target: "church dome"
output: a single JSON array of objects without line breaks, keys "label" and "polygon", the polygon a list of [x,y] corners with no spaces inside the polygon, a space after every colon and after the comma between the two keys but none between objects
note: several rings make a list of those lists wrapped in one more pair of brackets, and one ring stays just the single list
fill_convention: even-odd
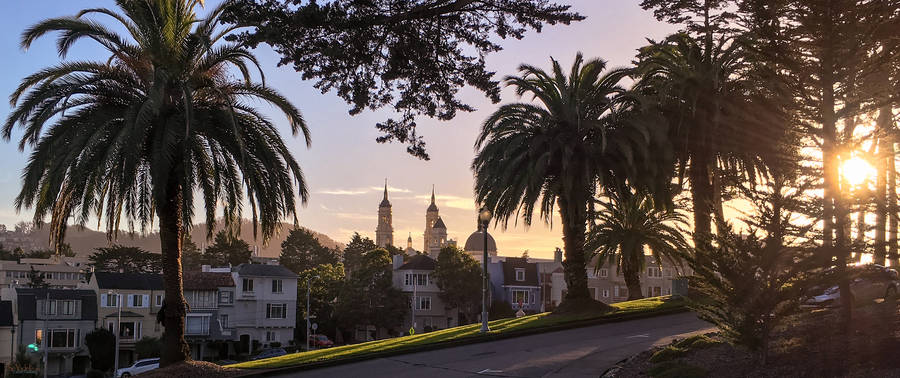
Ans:
[{"label": "church dome", "polygon": [[[470,252],[471,251],[479,251],[479,252],[484,250],[484,233],[481,231],[476,231],[471,234],[466,241],[464,245],[464,251]],[[493,237],[489,233],[487,238],[489,252],[496,252],[497,248],[496,243]]]}]

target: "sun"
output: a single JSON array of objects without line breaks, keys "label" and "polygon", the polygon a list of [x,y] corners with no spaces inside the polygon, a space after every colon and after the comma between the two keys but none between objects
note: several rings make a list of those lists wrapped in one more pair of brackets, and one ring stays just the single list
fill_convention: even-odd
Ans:
[{"label": "sun", "polygon": [[844,162],[841,167],[843,177],[852,187],[860,186],[864,184],[877,174],[876,170],[869,162],[857,156],[855,156]]}]

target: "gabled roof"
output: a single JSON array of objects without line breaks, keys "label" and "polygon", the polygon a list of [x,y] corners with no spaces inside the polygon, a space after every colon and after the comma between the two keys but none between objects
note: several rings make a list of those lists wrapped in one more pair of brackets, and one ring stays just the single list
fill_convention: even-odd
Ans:
[{"label": "gabled roof", "polygon": [[206,272],[190,271],[188,272],[184,272],[183,278],[184,286],[184,290],[215,290],[221,287],[234,287],[235,285],[230,273]]},{"label": "gabled roof", "polygon": [[283,266],[279,265],[257,264],[248,264],[241,264],[236,267],[236,272],[242,276],[257,276],[274,277],[297,278],[297,275]]},{"label": "gabled roof", "polygon": [[434,229],[445,229],[447,228],[443,221],[441,217],[438,217],[438,218],[434,225],[433,226]]},{"label": "gabled roof", "polygon": [[37,300],[49,297],[50,299],[81,300],[81,315],[80,320],[97,320],[97,298],[96,294],[93,290],[71,289],[47,289],[25,288],[16,288],[18,315],[19,320],[37,320]]},{"label": "gabled roof", "polygon": [[[504,286],[531,286],[538,287],[539,285],[536,263],[529,263],[526,258],[507,257],[505,261],[503,262]],[[516,269],[523,269],[525,275],[523,281],[516,281]]]},{"label": "gabled roof", "polygon": [[398,268],[396,270],[434,270],[436,265],[435,260],[426,255],[423,254],[410,257],[407,262]]},{"label": "gabled roof", "polygon": [[95,272],[94,274],[98,284],[98,289],[129,290],[164,290],[164,283],[161,275],[154,273],[126,273],[104,272]]}]

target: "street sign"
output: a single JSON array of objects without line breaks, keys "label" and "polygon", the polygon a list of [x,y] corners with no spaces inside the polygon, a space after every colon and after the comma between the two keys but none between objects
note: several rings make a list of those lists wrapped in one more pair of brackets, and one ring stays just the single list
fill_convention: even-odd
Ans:
[{"label": "street sign", "polygon": [[317,323],[313,323],[311,326],[311,327],[313,331],[317,330],[318,326]]}]

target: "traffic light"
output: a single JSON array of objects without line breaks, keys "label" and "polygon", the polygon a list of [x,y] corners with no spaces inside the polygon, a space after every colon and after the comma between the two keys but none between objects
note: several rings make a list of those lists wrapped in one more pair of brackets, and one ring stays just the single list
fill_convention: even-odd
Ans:
[{"label": "traffic light", "polygon": [[40,345],[36,343],[30,343],[32,344],[28,344],[26,348],[29,351],[34,352],[38,352],[40,348]]}]

